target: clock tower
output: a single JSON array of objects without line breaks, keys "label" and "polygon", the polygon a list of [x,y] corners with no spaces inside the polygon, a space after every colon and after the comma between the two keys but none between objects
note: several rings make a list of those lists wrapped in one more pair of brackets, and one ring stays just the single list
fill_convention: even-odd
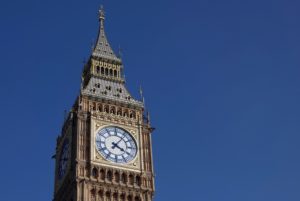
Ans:
[{"label": "clock tower", "polygon": [[97,42],[93,50],[89,59],[83,69],[80,93],[75,102],[71,110],[65,120],[61,133],[57,139],[55,159],[56,163],[55,172],[54,201],[152,201],[154,192],[154,176],[153,167],[151,133],[153,129],[150,125],[149,118],[144,116],[144,103],[131,96],[125,85],[125,81],[123,73],[123,64],[121,58],[115,55],[107,39],[104,29],[104,25],[105,15],[102,7],[99,12],[99,19],[100,25]]}]

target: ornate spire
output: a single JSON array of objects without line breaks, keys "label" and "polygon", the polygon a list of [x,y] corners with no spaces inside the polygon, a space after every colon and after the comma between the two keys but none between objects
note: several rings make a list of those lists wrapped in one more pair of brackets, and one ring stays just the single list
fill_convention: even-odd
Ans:
[{"label": "ornate spire", "polygon": [[107,39],[105,34],[104,27],[105,13],[102,5],[99,11],[99,16],[100,26],[98,34],[98,38],[94,49],[92,54],[93,56],[108,59],[114,61],[121,62],[121,59],[116,56],[113,51]]}]

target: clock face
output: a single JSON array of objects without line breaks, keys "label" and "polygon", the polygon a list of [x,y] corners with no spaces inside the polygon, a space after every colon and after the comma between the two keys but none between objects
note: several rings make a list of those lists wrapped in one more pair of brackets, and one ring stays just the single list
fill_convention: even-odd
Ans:
[{"label": "clock face", "polygon": [[68,139],[66,139],[63,144],[60,157],[59,161],[58,174],[59,179],[62,179],[66,172],[69,158],[69,143]]},{"label": "clock face", "polygon": [[123,129],[117,127],[111,126],[104,128],[97,132],[96,137],[96,147],[98,152],[106,159],[112,162],[117,163],[127,163],[133,160],[135,157],[137,153],[137,147],[136,142],[129,132],[128,132]]}]

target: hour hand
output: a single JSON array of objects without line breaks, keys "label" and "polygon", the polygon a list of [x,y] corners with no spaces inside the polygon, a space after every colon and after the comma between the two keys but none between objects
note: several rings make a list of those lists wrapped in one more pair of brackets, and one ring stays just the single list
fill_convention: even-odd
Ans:
[{"label": "hour hand", "polygon": [[120,147],[119,146],[117,143],[112,142],[112,146],[113,144],[112,149],[114,149],[116,147],[122,151],[124,152],[124,149]]},{"label": "hour hand", "polygon": [[113,142],[112,143],[112,149],[114,149],[117,145],[117,143]]}]

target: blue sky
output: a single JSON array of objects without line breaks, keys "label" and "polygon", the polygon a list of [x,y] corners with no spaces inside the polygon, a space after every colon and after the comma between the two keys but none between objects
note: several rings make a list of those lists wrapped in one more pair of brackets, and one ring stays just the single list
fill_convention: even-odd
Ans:
[{"label": "blue sky", "polygon": [[300,201],[300,135],[300,78],[299,1],[260,0],[242,1],[232,0],[224,1],[218,0],[202,1],[194,0],[180,1],[176,0],[130,1],[93,1],[65,0],[39,1],[1,0],[0,5],[0,25],[1,107],[1,147],[0,185],[1,200],[17,201],[22,199],[34,201],[51,200],[53,195],[54,162],[51,158],[55,149],[55,140],[61,129],[64,110],[70,108],[79,92],[83,60],[89,56],[92,43],[96,38],[98,28],[97,13],[100,4],[104,4],[106,12],[106,33],[111,44],[116,51],[121,46],[128,88],[137,98],[139,85],[143,86],[147,106],[150,110],[152,123],[156,130],[153,134],[153,143],[156,180],[156,192],[155,201],[177,200],[204,201]]}]

